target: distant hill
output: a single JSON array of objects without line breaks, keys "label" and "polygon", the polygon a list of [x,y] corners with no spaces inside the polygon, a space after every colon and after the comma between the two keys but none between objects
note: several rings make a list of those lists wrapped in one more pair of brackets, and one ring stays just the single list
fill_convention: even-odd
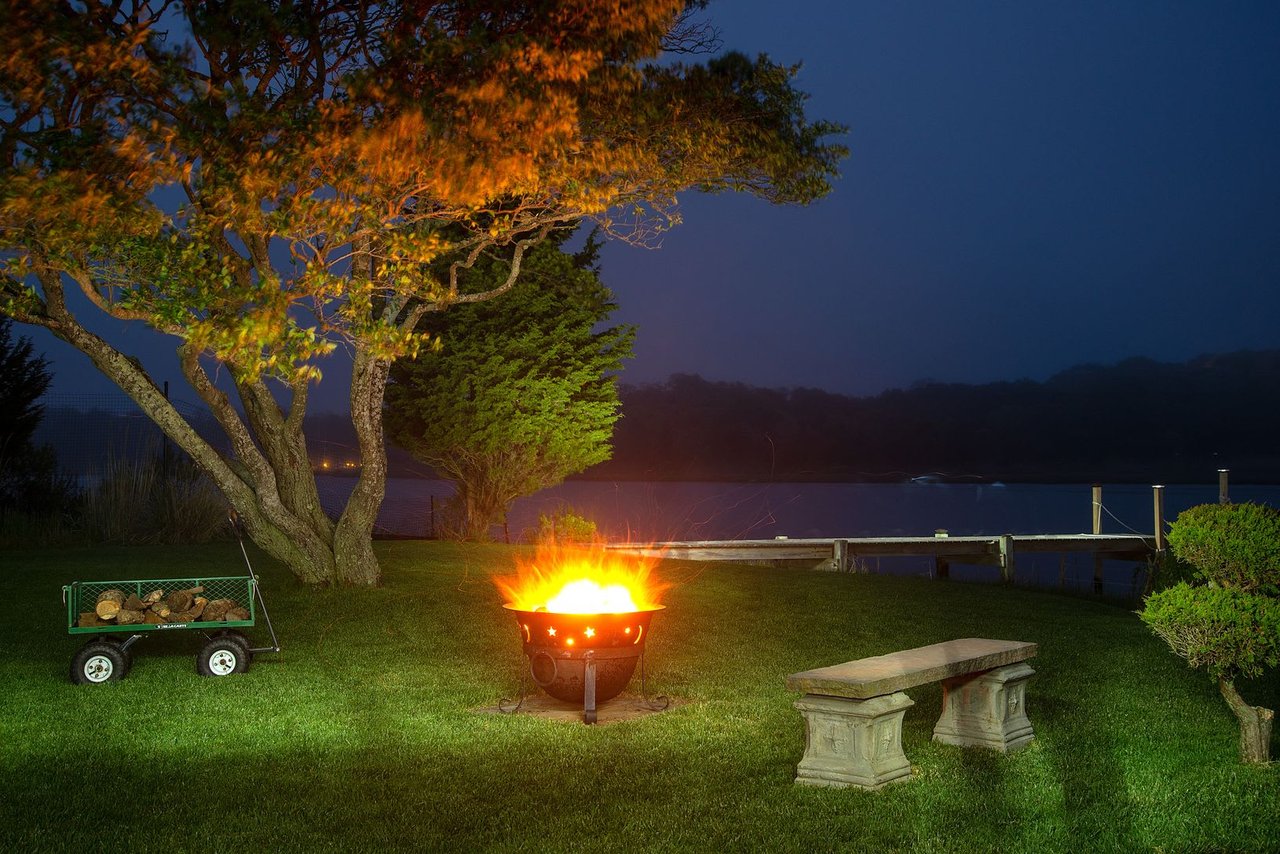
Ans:
[{"label": "distant hill", "polygon": [[[1112,366],[1086,365],[1070,368],[1044,382],[1025,380],[974,385],[926,382],[868,397],[852,397],[809,388],[772,389],[678,374],[660,384],[622,386],[623,416],[616,428],[614,458],[582,475],[600,480],[841,481],[898,482],[921,476],[946,481],[1109,482],[1211,482],[1218,467],[1232,469],[1232,482],[1280,483],[1280,349],[1202,356],[1179,365],[1134,358]],[[122,394],[118,400],[49,400],[35,439],[55,446],[64,471],[95,475],[109,459],[158,454],[166,444],[153,424]],[[320,470],[354,475],[347,463],[357,459],[355,435],[345,414],[309,414],[307,428],[313,465]],[[392,476],[432,476],[430,469],[392,445],[388,459]],[[216,443],[225,442],[209,413],[190,403],[177,403],[200,432]]]},{"label": "distant hill", "polygon": [[1201,356],[1179,365],[1138,358],[1110,366],[1084,365],[1068,369],[1044,382],[1025,380],[975,385],[928,382],[870,397],[851,397],[808,388],[769,389],[681,374],[659,384],[623,386],[623,417],[616,430],[614,460],[591,469],[587,477],[621,479],[898,481],[930,475],[942,480],[1180,482],[1211,480],[1217,468],[1231,468],[1233,482],[1280,482],[1280,349]]}]

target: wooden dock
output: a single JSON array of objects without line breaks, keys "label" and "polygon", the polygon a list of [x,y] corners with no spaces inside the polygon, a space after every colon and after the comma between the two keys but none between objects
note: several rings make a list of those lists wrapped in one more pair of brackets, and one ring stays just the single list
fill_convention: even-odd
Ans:
[{"label": "wooden dock", "polygon": [[[1094,566],[1093,587],[1095,594],[1104,592],[1103,561],[1109,559],[1143,562],[1165,551],[1164,485],[1153,485],[1153,534],[1102,534],[1102,484],[1091,485],[1092,533],[977,536],[949,536],[940,531],[933,537],[776,538],[769,540],[722,540],[610,544],[605,548],[625,553],[662,558],[746,563],[804,561],[836,571],[855,572],[864,557],[933,557],[936,578],[948,579],[950,563],[997,566],[1004,582],[1014,581],[1017,553],[1060,553],[1059,587],[1062,583],[1068,553],[1092,553]],[[1218,470],[1219,503],[1228,503],[1228,469]]]},{"label": "wooden dock", "polygon": [[1098,534],[1038,534],[1034,535],[824,538],[754,540],[724,540],[609,544],[607,549],[635,555],[687,560],[743,562],[804,561],[826,565],[837,571],[855,571],[861,557],[930,557],[934,559],[938,578],[948,578],[950,563],[999,566],[1002,580],[1014,581],[1017,553],[1091,553],[1095,560],[1095,590],[1101,593],[1101,563],[1103,559],[1144,561],[1156,553],[1158,546],[1155,536]]}]

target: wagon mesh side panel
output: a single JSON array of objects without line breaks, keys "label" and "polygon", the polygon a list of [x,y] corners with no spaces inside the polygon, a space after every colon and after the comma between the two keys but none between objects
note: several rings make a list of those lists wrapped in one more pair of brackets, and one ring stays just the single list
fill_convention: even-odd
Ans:
[{"label": "wagon mesh side panel", "polygon": [[76,591],[75,602],[68,612],[69,628],[76,633],[114,631],[146,631],[161,628],[156,624],[109,625],[93,627],[76,626],[79,614],[94,611],[99,597],[105,590],[116,589],[143,598],[154,590],[163,590],[166,594],[203,585],[204,589],[199,595],[211,601],[219,599],[231,599],[251,613],[249,619],[242,621],[194,622],[180,625],[209,625],[242,626],[253,625],[256,611],[251,577],[246,576],[235,577],[152,579],[129,581],[79,582],[71,588]]}]

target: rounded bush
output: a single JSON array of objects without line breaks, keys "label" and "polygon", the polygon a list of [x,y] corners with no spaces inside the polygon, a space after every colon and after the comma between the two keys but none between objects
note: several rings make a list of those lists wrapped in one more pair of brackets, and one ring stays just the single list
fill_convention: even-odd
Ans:
[{"label": "rounded bush", "polygon": [[1184,511],[1171,526],[1168,538],[1170,546],[1178,558],[1195,566],[1204,580],[1245,591],[1255,590],[1270,595],[1280,595],[1280,511],[1257,503],[1201,505]]},{"label": "rounded bush", "polygon": [[1190,586],[1184,582],[1148,597],[1140,617],[1193,667],[1203,667],[1215,678],[1256,677],[1267,667],[1280,665],[1280,599],[1230,588],[1207,586]]}]

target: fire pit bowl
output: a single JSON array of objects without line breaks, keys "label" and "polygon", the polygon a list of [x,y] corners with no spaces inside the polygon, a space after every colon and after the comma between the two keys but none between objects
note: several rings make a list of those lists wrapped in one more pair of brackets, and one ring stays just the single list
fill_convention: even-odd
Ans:
[{"label": "fire pit bowl", "polygon": [[[515,614],[534,682],[548,694],[565,702],[585,705],[594,716],[595,704],[612,699],[622,692],[630,681],[643,650],[651,619],[656,612],[663,609],[661,605],[632,612],[587,614],[521,610],[509,603],[503,607]],[[588,664],[594,677],[589,679]]]}]

